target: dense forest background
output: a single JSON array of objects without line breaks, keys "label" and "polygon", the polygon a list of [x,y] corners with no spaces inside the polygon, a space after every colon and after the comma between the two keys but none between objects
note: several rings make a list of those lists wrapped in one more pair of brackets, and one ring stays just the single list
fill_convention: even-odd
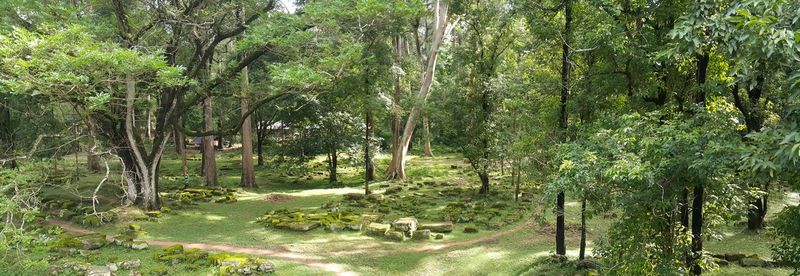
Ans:
[{"label": "dense forest background", "polygon": [[[306,0],[290,3],[274,0],[100,0],[42,1],[8,0],[0,4],[0,211],[3,215],[0,244],[5,262],[25,266],[40,266],[23,252],[42,243],[44,209],[42,192],[54,186],[80,183],[82,169],[100,176],[81,197],[89,207],[84,214],[103,218],[118,207],[157,212],[165,206],[164,193],[179,186],[227,186],[218,176],[219,151],[239,147],[236,184],[246,190],[265,185],[255,177],[261,169],[305,173],[309,161],[322,156],[326,181],[337,186],[342,167],[353,171],[366,196],[378,189],[370,185],[416,180],[406,172],[409,158],[455,153],[468,164],[465,172],[477,196],[492,196],[498,183],[510,183],[513,202],[534,187],[542,196],[543,220],[554,220],[554,255],[566,255],[565,200],[580,202],[580,261],[585,258],[587,219],[613,214],[608,232],[594,243],[593,255],[604,264],[602,272],[613,274],[698,274],[718,268],[703,242],[720,237],[719,226],[730,225],[772,238],[772,259],[785,266],[800,268],[800,205],[787,206],[767,221],[773,198],[797,191],[800,150],[800,2],[788,0],[544,0]],[[102,202],[97,198],[102,185],[118,185],[123,192],[116,200]]]}]

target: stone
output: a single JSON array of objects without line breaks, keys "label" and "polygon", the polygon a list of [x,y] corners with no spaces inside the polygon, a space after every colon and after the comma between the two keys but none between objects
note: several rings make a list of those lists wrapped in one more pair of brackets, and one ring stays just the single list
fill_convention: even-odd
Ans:
[{"label": "stone", "polygon": [[349,223],[346,227],[347,230],[356,231],[361,231],[363,224],[359,223]]},{"label": "stone", "polygon": [[479,231],[476,227],[472,226],[466,226],[463,232],[466,233],[478,233]]},{"label": "stone", "polygon": [[139,224],[129,224],[128,227],[129,230],[136,231],[141,231],[142,229],[141,225]]},{"label": "stone", "polygon": [[311,230],[316,228],[320,226],[322,224],[318,221],[309,221],[307,222],[297,222],[289,223],[287,227],[291,230],[296,231],[303,231],[303,232]]},{"label": "stone", "polygon": [[364,194],[358,193],[347,193],[349,194],[344,194],[343,196],[345,200],[349,200],[353,201],[361,199],[365,197]]},{"label": "stone", "polygon": [[110,271],[114,272],[118,270],[119,268],[115,263],[111,263],[106,266],[108,267]]},{"label": "stone", "polygon": [[747,255],[739,253],[724,253],[722,254],[713,254],[710,256],[720,259],[725,260],[731,262],[738,262],[738,261],[747,257]]},{"label": "stone", "polygon": [[754,254],[746,257],[740,260],[739,259],[739,264],[743,267],[764,267],[769,266],[769,262],[761,258],[757,255]]},{"label": "stone", "polygon": [[104,234],[99,234],[89,234],[77,237],[77,239],[81,241],[82,248],[86,250],[93,250],[98,249],[104,246],[108,243]]},{"label": "stone", "polygon": [[338,231],[345,229],[345,225],[341,223],[334,222],[326,225],[325,228],[326,230],[335,232]]},{"label": "stone", "polygon": [[412,217],[403,217],[405,218],[400,218],[396,220],[392,223],[392,227],[394,230],[403,232],[410,236],[411,232],[417,230],[417,226],[418,222],[416,218]]},{"label": "stone", "polygon": [[453,228],[453,223],[451,222],[444,222],[440,223],[428,223],[420,224],[417,229],[421,229],[430,230],[431,232],[448,233],[452,232]]},{"label": "stone", "polygon": [[370,223],[379,221],[383,216],[383,214],[376,213],[374,214],[362,214],[361,217],[361,221],[366,223]]},{"label": "stone", "polygon": [[431,237],[431,231],[426,229],[424,230],[417,230],[412,232],[412,239],[417,240],[429,240]]},{"label": "stone", "polygon": [[149,244],[143,241],[132,241],[128,247],[132,249],[139,250],[143,250],[149,248]]},{"label": "stone", "polygon": [[436,233],[434,237],[436,240],[440,240],[444,238],[444,234],[440,233]]},{"label": "stone", "polygon": [[159,211],[148,211],[150,212],[145,212],[145,216],[146,215],[151,218],[157,218],[161,216],[161,212]]},{"label": "stone", "polygon": [[594,260],[590,259],[585,259],[580,261],[579,261],[576,266],[578,270],[596,270],[600,268],[600,264]]},{"label": "stone", "polygon": [[118,267],[119,267],[125,270],[130,270],[139,269],[137,268],[141,267],[141,260],[137,259],[135,260],[125,261],[117,263]]},{"label": "stone", "polygon": [[384,195],[382,194],[374,193],[366,196],[366,199],[372,201],[381,201],[384,199]]},{"label": "stone", "polygon": [[110,276],[112,275],[112,271],[106,266],[89,266],[89,267],[86,271],[85,275],[88,276]]},{"label": "stone", "polygon": [[396,231],[387,231],[385,235],[389,240],[401,242],[405,240],[405,236],[404,232]]},{"label": "stone", "polygon": [[713,261],[720,266],[729,266],[730,264],[730,262],[724,259],[717,258],[713,258]]},{"label": "stone", "polygon": [[391,224],[371,223],[367,226],[366,233],[371,235],[382,236],[386,234],[391,228]]}]

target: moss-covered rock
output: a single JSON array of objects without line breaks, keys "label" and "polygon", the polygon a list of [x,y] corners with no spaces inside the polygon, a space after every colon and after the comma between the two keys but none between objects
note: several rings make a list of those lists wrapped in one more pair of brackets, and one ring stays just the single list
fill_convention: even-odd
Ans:
[{"label": "moss-covered rock", "polygon": [[105,235],[97,233],[92,233],[94,234],[90,234],[82,235],[75,238],[81,240],[82,248],[86,250],[93,250],[98,249],[106,245],[108,242]]},{"label": "moss-covered rock", "polygon": [[419,225],[418,229],[430,230],[431,232],[448,233],[452,232],[453,228],[453,223],[451,222],[442,222],[440,223],[426,223]]},{"label": "moss-covered rock", "polygon": [[384,236],[391,228],[391,224],[371,223],[367,225],[365,233],[369,235],[378,236]]},{"label": "moss-covered rock", "polygon": [[473,226],[465,226],[464,231],[462,232],[467,233],[477,233],[479,232],[478,228],[477,228]]},{"label": "moss-covered rock", "polygon": [[417,230],[412,232],[412,239],[417,240],[427,240],[431,239],[431,231],[429,230]]},{"label": "moss-covered rock", "polygon": [[389,239],[389,240],[401,242],[405,240],[406,237],[404,233],[400,231],[389,231],[385,233],[385,237]]}]

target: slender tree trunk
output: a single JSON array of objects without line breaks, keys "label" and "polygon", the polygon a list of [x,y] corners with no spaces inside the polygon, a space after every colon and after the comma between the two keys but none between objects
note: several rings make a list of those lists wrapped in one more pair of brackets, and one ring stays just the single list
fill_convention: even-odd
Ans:
[{"label": "slender tree trunk", "polygon": [[512,177],[511,175],[512,180],[512,184],[515,188],[514,198],[515,202],[519,202],[520,189],[519,176],[520,172],[518,169],[516,160],[512,160],[511,169],[513,170],[511,171]]},{"label": "slender tree trunk", "polygon": [[338,162],[338,153],[336,148],[332,147],[328,155],[329,159],[329,183],[334,184],[338,182],[337,172]]},{"label": "slender tree trunk", "polygon": [[258,120],[257,125],[257,165],[260,169],[264,167],[263,148],[264,141],[265,137],[264,133],[265,131],[264,126],[262,126],[263,122],[260,120]]},{"label": "slender tree trunk", "polygon": [[[694,187],[692,209],[692,246],[693,260],[692,273],[695,275],[700,275],[702,270],[698,262],[698,260],[703,249],[703,233],[702,233],[704,221],[703,215],[704,201],[704,188],[702,183],[697,183]],[[707,74],[707,69],[709,61],[709,54],[704,54],[697,57],[697,73],[696,75],[698,88],[698,92],[695,99],[697,104],[705,107],[706,91],[705,85]]]},{"label": "slender tree trunk", "polygon": [[[402,144],[401,142],[402,136],[402,108],[400,104],[402,96],[401,77],[401,73],[397,72],[395,76],[393,101],[391,113],[392,119],[391,124],[392,138],[391,151],[393,154],[398,151]],[[393,45],[395,49],[395,59],[400,60],[402,56],[401,48],[402,38],[397,34],[394,38]],[[394,167],[394,159],[393,157],[389,164],[389,168]]]},{"label": "slender tree trunk", "polygon": [[[562,45],[562,65],[561,76],[562,82],[560,104],[560,121],[559,125],[562,130],[564,139],[567,139],[568,123],[567,101],[570,92],[569,87],[570,64],[569,66],[569,52],[571,32],[572,14],[572,4],[571,0],[564,0],[564,7],[565,20],[564,29],[564,39]],[[565,238],[564,205],[564,192],[558,192],[556,206],[556,255],[566,255]]]},{"label": "slender tree trunk", "polygon": [[[212,187],[217,186],[217,173],[215,155],[214,138],[213,134],[208,136],[204,136],[202,141],[203,149],[202,161],[203,163],[203,174],[206,186]],[[203,100],[204,127],[203,131],[213,131],[213,120],[212,116],[213,112],[212,107],[212,99],[208,97]]]},{"label": "slender tree trunk", "polygon": [[250,116],[246,115],[246,112],[250,109],[249,100],[249,73],[246,66],[241,72],[241,82],[242,96],[240,100],[241,112],[242,116],[244,117],[241,129],[242,156],[242,165],[241,186],[247,188],[256,188],[253,161],[252,124]]},{"label": "slender tree trunk", "polygon": [[585,256],[586,244],[587,233],[586,232],[586,200],[587,199],[583,198],[581,204],[581,229],[579,249],[579,260],[584,260]]},{"label": "slender tree trunk", "polygon": [[152,118],[153,116],[151,104],[151,96],[147,94],[146,99],[147,108],[146,115],[146,137],[151,140],[153,139],[152,128]]},{"label": "slender tree trunk", "polygon": [[[735,84],[732,90],[732,94],[734,99],[734,104],[742,114],[745,120],[746,132],[742,137],[743,142],[751,142],[747,135],[751,133],[760,131],[763,127],[763,119],[758,109],[759,102],[763,93],[763,85],[764,79],[763,75],[756,76],[756,82],[752,89],[747,89],[748,103],[744,102],[739,94],[739,85]],[[751,207],[748,211],[748,230],[755,231],[759,230],[763,228],[766,214],[767,204],[767,194],[750,202]],[[768,192],[769,178],[764,184],[760,183],[753,184],[767,193]]]},{"label": "slender tree trunk", "polygon": [[132,124],[135,120],[134,109],[134,102],[136,98],[136,91],[135,87],[136,83],[132,75],[126,75],[126,98],[125,141],[123,144],[130,150],[126,151],[131,157],[122,159],[124,163],[126,159],[131,164],[126,164],[125,180],[129,182],[129,187],[137,193],[134,195],[128,194],[129,198],[133,196],[133,201],[138,203],[140,207],[146,210],[156,210],[160,209],[160,200],[158,194],[158,174],[160,162],[160,158],[169,135],[163,141],[158,147],[154,147],[152,158],[146,154],[137,140],[134,131],[136,127]]},{"label": "slender tree trunk", "polygon": [[448,8],[447,4],[436,0],[434,4],[435,24],[436,28],[433,41],[431,45],[427,68],[422,76],[420,90],[418,95],[421,100],[414,105],[406,121],[402,137],[400,142],[401,146],[396,149],[392,154],[391,166],[387,169],[386,176],[389,179],[401,179],[405,178],[405,161],[417,119],[421,113],[422,105],[428,97],[434,76],[439,47],[442,42],[448,23],[448,19],[447,14]]},{"label": "slender tree trunk", "polygon": [[88,119],[90,137],[89,138],[89,143],[87,147],[87,167],[89,171],[96,172],[100,171],[100,163],[99,158],[97,155],[97,138],[96,140],[97,132],[97,128],[95,123],[90,119]]},{"label": "slender tree trunk", "polygon": [[374,181],[374,166],[371,154],[371,149],[370,145],[371,143],[372,127],[373,123],[372,112],[367,106],[366,116],[365,139],[365,194],[370,194],[369,185],[370,181]]},{"label": "slender tree trunk", "polygon": [[432,150],[431,144],[430,129],[428,117],[426,114],[423,114],[423,128],[424,150],[424,154],[428,157],[434,157]]}]

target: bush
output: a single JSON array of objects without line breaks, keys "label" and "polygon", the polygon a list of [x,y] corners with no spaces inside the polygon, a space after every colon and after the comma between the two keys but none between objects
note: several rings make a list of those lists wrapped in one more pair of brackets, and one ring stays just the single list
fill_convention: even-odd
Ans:
[{"label": "bush", "polygon": [[791,206],[786,208],[778,214],[774,222],[774,231],[777,241],[772,247],[773,255],[776,260],[780,263],[792,266],[795,270],[795,274],[800,273],[800,206]]}]

